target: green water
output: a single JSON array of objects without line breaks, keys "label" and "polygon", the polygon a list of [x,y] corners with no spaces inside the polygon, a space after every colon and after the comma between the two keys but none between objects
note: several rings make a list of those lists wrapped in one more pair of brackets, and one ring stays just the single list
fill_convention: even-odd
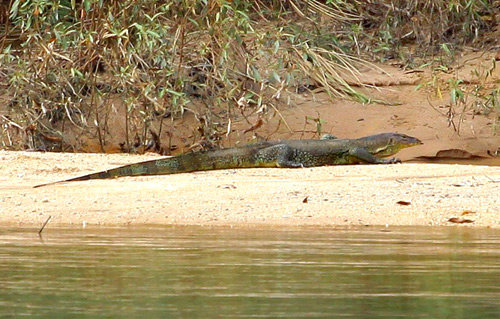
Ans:
[{"label": "green water", "polygon": [[354,229],[314,228],[241,228],[237,229],[192,227],[93,229],[56,229],[48,227],[39,239],[35,229],[0,229],[0,318],[287,318],[500,318],[500,230],[451,228],[394,228],[366,227]]}]

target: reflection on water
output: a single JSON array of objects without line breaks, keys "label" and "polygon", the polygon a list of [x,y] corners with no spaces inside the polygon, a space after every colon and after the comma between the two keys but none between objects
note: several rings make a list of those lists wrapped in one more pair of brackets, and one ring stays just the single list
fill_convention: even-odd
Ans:
[{"label": "reflection on water", "polygon": [[47,228],[41,241],[35,229],[0,229],[0,317],[5,318],[318,318],[500,318],[500,230],[457,228],[428,228],[422,227],[381,229],[377,227],[353,229],[216,228],[184,227],[159,228],[88,229],[84,230]]}]

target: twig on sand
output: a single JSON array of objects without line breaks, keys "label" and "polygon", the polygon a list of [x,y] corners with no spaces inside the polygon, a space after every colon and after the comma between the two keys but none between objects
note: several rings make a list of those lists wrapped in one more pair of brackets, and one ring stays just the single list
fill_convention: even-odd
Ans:
[{"label": "twig on sand", "polygon": [[499,183],[500,181],[500,180],[495,180],[487,175],[484,176],[489,179],[491,182],[495,183]]}]

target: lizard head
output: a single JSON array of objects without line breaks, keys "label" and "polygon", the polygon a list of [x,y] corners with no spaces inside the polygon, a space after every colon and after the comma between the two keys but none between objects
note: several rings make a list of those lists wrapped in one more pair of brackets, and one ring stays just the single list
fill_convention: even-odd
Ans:
[{"label": "lizard head", "polygon": [[373,135],[373,145],[375,149],[374,152],[377,156],[383,157],[390,156],[395,154],[402,149],[414,146],[423,144],[419,139],[404,134],[396,133],[381,133],[383,134]]}]

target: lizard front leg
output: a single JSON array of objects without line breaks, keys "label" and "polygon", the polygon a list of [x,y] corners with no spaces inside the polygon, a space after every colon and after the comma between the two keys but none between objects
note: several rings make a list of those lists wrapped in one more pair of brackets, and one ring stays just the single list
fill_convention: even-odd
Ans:
[{"label": "lizard front leg", "polygon": [[382,164],[386,164],[401,163],[401,160],[398,158],[390,158],[386,159],[377,157],[364,148],[356,147],[358,148],[353,148],[349,150],[349,163],[361,163]]}]

